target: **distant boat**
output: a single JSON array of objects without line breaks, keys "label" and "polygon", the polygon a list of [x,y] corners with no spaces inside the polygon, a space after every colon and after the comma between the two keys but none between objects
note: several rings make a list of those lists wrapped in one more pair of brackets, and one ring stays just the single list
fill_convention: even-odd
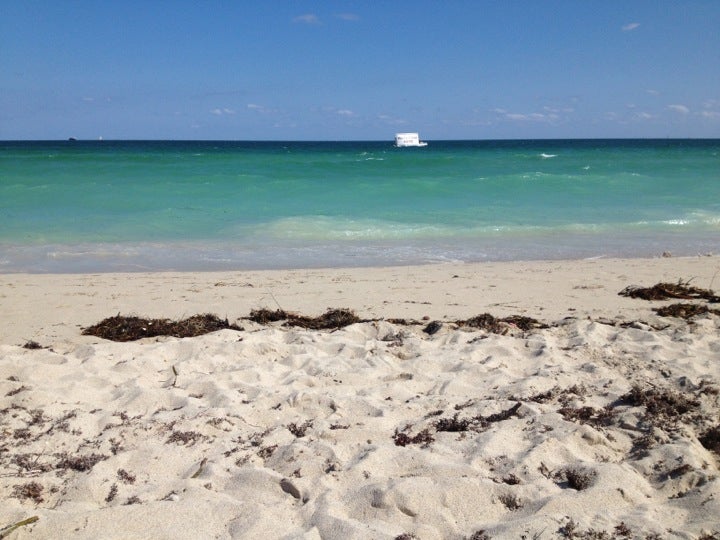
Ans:
[{"label": "distant boat", "polygon": [[70,137],[69,136],[68,141],[76,141],[78,140],[74,137]]},{"label": "distant boat", "polygon": [[418,133],[396,133],[395,138],[395,147],[422,147],[427,146],[427,142],[420,141]]}]

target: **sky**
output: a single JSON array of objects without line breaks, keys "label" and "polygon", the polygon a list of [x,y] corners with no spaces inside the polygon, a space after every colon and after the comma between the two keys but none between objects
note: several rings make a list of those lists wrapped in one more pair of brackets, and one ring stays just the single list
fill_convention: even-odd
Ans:
[{"label": "sky", "polygon": [[720,137],[720,0],[368,0],[362,1],[244,0],[228,1],[140,0],[0,0],[0,139],[185,139],[208,140],[391,140],[398,131],[418,131],[424,140],[473,139]]}]

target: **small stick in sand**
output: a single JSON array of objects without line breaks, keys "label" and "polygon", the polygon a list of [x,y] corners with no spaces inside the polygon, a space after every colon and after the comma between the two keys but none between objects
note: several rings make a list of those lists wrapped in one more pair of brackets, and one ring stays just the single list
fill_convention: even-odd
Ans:
[{"label": "small stick in sand", "polygon": [[38,516],[34,516],[10,525],[0,530],[0,539],[5,538],[11,533],[18,528],[38,521]]}]

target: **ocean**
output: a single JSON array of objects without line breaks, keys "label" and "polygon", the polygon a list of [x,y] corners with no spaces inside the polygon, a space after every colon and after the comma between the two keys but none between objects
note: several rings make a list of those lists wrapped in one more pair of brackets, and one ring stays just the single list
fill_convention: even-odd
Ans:
[{"label": "ocean", "polygon": [[659,256],[663,253],[691,255],[720,252],[720,140],[541,140],[537,141],[430,141],[426,148],[395,148],[392,141],[370,142],[69,141],[51,142],[0,142],[0,272],[105,272],[109,271],[216,270],[381,266],[457,261],[491,261]]}]

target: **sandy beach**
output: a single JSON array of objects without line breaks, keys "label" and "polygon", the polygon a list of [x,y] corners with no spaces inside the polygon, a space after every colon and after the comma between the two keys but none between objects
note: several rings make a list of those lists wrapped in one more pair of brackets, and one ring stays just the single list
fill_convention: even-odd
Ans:
[{"label": "sandy beach", "polygon": [[[206,273],[91,274],[0,274],[0,494],[0,526],[10,538],[321,538],[328,539],[651,538],[720,539],[720,319],[718,302],[698,298],[649,301],[617,294],[627,287],[681,282],[704,290],[720,289],[720,256],[432,265],[408,267]],[[190,338],[156,337],[120,343],[82,334],[82,330],[112,315],[180,319],[209,312],[239,327]],[[350,308],[362,321],[339,329],[317,330],[247,320],[252,310],[267,309],[317,316],[332,308]],[[496,332],[461,323],[486,312],[498,318],[518,315],[539,321],[529,329],[508,321]],[[654,309],[680,302],[700,305],[709,311],[686,319],[658,314]]]}]

